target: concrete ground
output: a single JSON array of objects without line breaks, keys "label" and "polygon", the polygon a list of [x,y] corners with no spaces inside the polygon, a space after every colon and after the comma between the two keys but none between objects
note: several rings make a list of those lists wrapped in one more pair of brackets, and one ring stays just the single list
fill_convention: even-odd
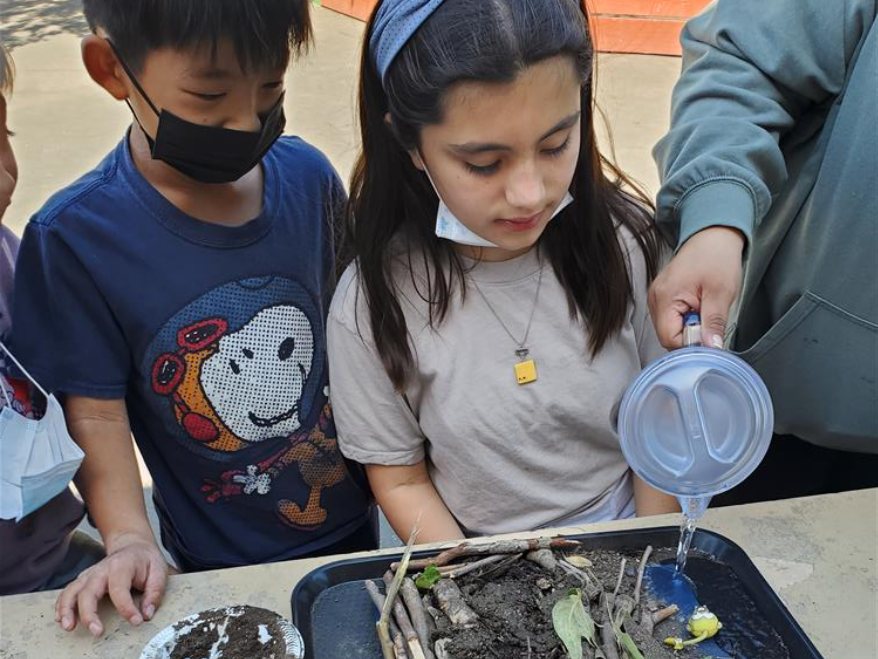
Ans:
[{"label": "concrete ground", "polygon": [[[114,100],[91,82],[79,60],[79,40],[87,29],[80,16],[80,0],[0,0],[0,37],[13,54],[18,74],[9,109],[9,128],[15,132],[13,140],[21,174],[13,202],[2,221],[20,234],[29,216],[41,206],[50,195],[94,166],[119,140],[131,119],[127,106]],[[290,69],[286,99],[287,132],[298,134],[325,152],[345,179],[350,172],[357,150],[355,105],[357,72],[364,25],[360,22],[321,8],[314,9],[317,48]],[[668,126],[670,92],[679,72],[680,59],[634,55],[600,55],[598,63],[598,103],[608,121],[619,166],[653,193],[657,190],[657,176],[649,152]],[[145,494],[153,523],[155,518],[151,503],[151,481],[145,468],[141,468]],[[383,538],[385,545],[396,541],[385,524]],[[611,153],[604,129],[604,152]]]}]

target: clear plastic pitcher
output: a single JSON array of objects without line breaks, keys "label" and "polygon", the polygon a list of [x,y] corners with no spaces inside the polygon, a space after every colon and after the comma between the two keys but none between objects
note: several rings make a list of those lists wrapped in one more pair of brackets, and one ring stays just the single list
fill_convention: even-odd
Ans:
[{"label": "clear plastic pitcher", "polygon": [[618,429],[622,450],[633,471],[654,488],[677,497],[688,517],[697,518],[702,515],[712,497],[737,485],[753,472],[765,456],[772,437],[773,425],[773,409],[768,391],[758,374],[741,359],[726,351],[700,346],[700,319],[696,313],[689,313],[684,320],[684,336],[690,337],[685,348],[674,351],[649,365],[628,388],[619,406]]}]

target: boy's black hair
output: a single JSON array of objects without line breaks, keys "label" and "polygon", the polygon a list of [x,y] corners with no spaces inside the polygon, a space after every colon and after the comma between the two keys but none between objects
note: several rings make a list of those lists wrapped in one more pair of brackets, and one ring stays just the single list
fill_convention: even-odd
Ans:
[{"label": "boy's black hair", "polygon": [[131,68],[139,70],[149,52],[162,47],[181,49],[206,46],[215,49],[219,40],[227,39],[232,43],[243,70],[284,67],[291,54],[296,55],[307,49],[313,36],[309,10],[310,0],[83,0],[84,13],[92,32],[102,28]]}]

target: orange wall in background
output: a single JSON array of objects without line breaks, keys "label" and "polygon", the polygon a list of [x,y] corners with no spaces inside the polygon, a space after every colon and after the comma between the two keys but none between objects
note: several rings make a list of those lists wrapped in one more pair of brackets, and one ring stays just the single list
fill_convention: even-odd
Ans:
[{"label": "orange wall in background", "polygon": [[587,0],[595,24],[594,35],[597,49],[601,52],[651,54],[681,56],[679,37],[686,20],[697,14],[708,5],[710,0]]},{"label": "orange wall in background", "polygon": [[[599,52],[649,54],[677,56],[681,54],[679,42],[680,32],[686,20],[700,12],[711,0],[587,0],[594,24],[594,39]],[[322,0],[322,6],[353,17],[363,21],[367,20],[376,5],[378,0]]]},{"label": "orange wall in background", "polygon": [[321,0],[321,5],[327,8],[353,17],[366,22],[377,4],[377,0]]}]

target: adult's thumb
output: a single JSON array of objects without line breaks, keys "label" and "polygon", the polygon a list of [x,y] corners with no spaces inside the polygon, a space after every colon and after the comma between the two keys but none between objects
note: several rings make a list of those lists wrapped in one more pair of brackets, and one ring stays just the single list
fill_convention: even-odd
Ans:
[{"label": "adult's thumb", "polygon": [[704,295],[701,301],[702,340],[705,345],[720,349],[724,347],[726,329],[731,305],[733,301],[731,297],[719,295]]}]

